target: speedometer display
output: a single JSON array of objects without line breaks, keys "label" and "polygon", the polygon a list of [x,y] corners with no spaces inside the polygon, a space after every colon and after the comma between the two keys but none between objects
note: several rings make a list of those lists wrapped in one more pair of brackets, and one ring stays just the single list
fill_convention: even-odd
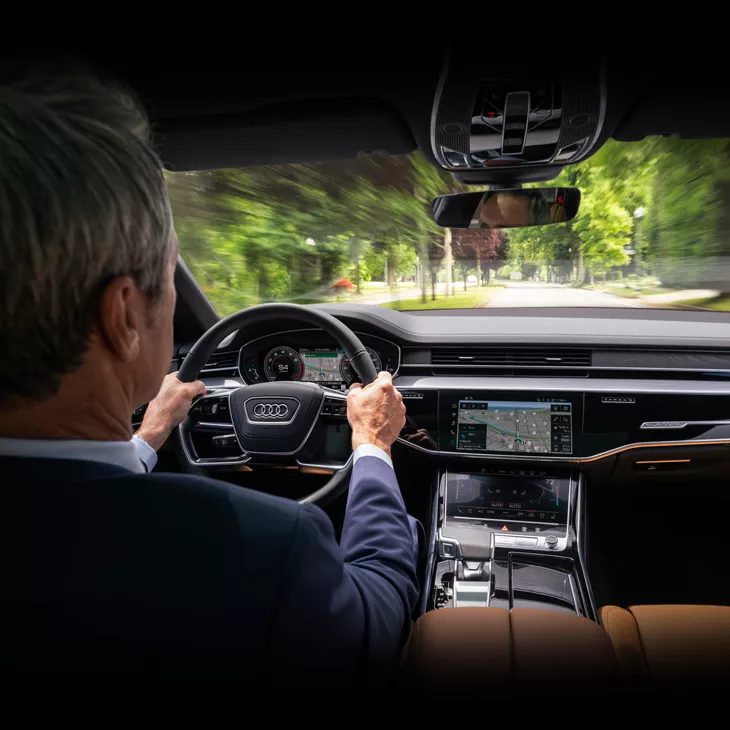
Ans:
[{"label": "speedometer display", "polygon": [[[341,375],[344,381],[349,384],[359,378],[351,364],[349,357],[343,355],[340,365],[340,369]],[[366,349],[370,356],[377,372],[379,372],[383,369],[381,359],[377,352],[368,347]]]},{"label": "speedometer display", "polygon": [[275,348],[266,355],[264,362],[264,371],[266,378],[270,381],[297,381],[302,379],[303,369],[302,360],[298,352],[291,348],[282,346]]}]

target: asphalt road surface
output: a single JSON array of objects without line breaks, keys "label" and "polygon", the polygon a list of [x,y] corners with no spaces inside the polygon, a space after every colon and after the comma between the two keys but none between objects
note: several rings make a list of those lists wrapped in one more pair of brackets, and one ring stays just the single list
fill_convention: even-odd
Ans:
[{"label": "asphalt road surface", "polygon": [[629,299],[591,290],[574,288],[567,286],[556,284],[537,282],[520,282],[510,281],[505,284],[505,288],[495,293],[488,303],[488,308],[503,307],[629,307],[634,308],[643,306],[641,301]]}]

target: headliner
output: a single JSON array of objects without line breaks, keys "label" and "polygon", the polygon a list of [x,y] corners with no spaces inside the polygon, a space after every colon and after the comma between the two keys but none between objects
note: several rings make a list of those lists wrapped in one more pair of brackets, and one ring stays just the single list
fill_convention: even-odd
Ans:
[{"label": "headliner", "polygon": [[[283,43],[274,55],[254,48],[231,51],[196,49],[192,54],[158,46],[147,48],[133,47],[77,48],[70,54],[87,65],[121,79],[138,93],[150,115],[165,164],[175,170],[203,169],[345,158],[372,151],[404,154],[419,148],[433,161],[429,140],[430,112],[444,56],[443,46],[434,44],[415,47],[328,46],[320,50],[298,46],[287,51]],[[681,58],[668,49],[647,59],[632,53],[631,44],[621,44],[615,55],[602,56],[607,82],[607,112],[602,142],[610,136],[624,142],[658,134],[674,134],[689,138],[730,137],[730,88],[719,72],[706,67],[700,75],[687,70],[686,58],[693,54],[684,41]],[[528,57],[521,51],[520,62],[544,72],[546,63],[555,68],[569,68],[573,59],[599,61],[598,55],[573,46],[562,55],[552,47]],[[490,44],[489,70],[507,69],[515,47],[496,48]],[[56,61],[60,52],[24,50],[21,64],[52,56]],[[17,73],[18,54],[13,59],[3,58],[1,71],[4,78]]]}]

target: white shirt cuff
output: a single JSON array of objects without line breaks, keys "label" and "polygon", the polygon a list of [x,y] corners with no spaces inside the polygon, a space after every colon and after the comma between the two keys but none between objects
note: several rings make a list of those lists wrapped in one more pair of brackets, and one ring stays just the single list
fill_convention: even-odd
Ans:
[{"label": "white shirt cuff", "polygon": [[157,462],[157,453],[152,447],[143,440],[134,435],[131,440],[131,441],[135,449],[136,454],[144,466],[148,473],[152,471]]},{"label": "white shirt cuff", "polygon": [[372,456],[380,459],[390,466],[393,470],[393,463],[390,457],[380,448],[372,444],[362,444],[355,449],[354,454],[353,465],[357,462],[359,458],[366,456]]}]

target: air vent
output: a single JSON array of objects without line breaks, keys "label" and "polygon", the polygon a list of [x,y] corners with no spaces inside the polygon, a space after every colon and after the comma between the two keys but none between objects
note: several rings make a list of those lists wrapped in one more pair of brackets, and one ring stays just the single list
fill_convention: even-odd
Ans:
[{"label": "air vent", "polygon": [[591,366],[591,351],[580,349],[502,348],[439,348],[432,350],[432,364],[446,366],[497,367],[537,367],[544,368],[587,367]]},{"label": "air vent", "polygon": [[206,363],[200,373],[209,373],[213,375],[221,377],[238,375],[238,364],[239,352],[236,350],[224,352],[217,352],[212,355]]}]

